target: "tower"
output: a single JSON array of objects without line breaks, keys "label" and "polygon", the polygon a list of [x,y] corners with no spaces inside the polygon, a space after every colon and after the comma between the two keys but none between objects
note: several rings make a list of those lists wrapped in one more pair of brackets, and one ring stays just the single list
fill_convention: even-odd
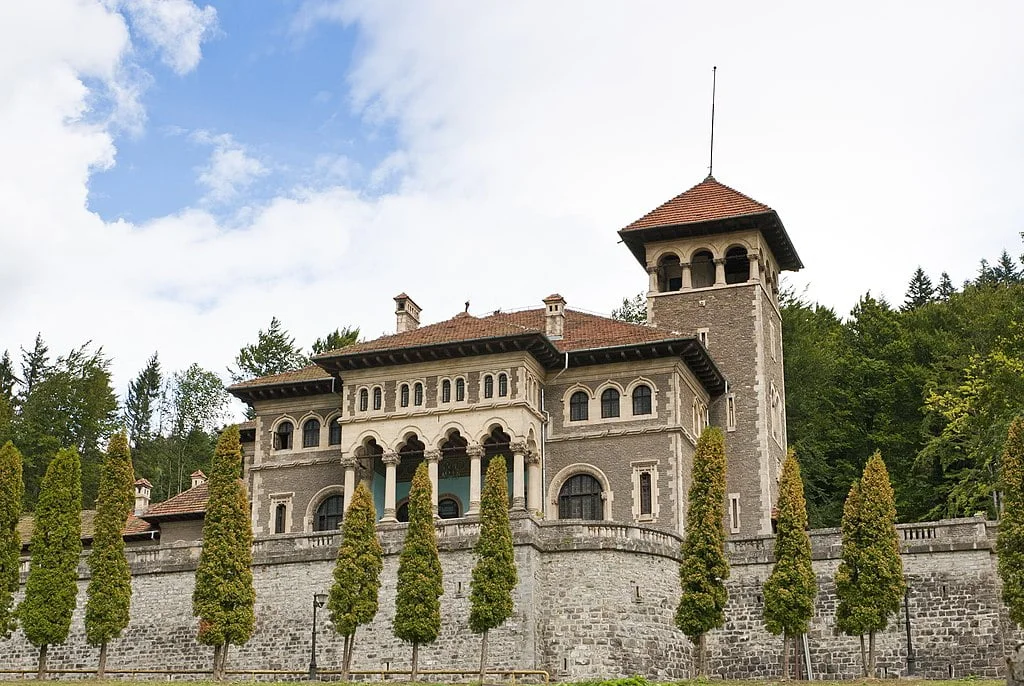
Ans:
[{"label": "tower", "polygon": [[726,434],[728,515],[726,525],[729,533],[746,535],[767,534],[772,532],[772,512],[777,496],[777,484],[786,450],[785,401],[780,310],[778,304],[778,272],[799,269],[803,266],[777,212],[708,176],[704,181],[667,202],[618,232],[650,277],[647,298],[648,322],[654,326],[698,336],[728,381],[727,392],[715,399],[709,409],[711,422],[721,427]]}]

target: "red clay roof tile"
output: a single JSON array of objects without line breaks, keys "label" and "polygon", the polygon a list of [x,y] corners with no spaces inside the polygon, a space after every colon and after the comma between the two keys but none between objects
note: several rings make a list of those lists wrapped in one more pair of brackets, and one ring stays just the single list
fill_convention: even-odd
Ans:
[{"label": "red clay roof tile", "polygon": [[768,213],[773,212],[771,208],[717,181],[713,177],[709,177],[702,182],[668,201],[624,228],[623,232],[649,228],[712,221],[741,216]]},{"label": "red clay roof tile", "polygon": [[[148,533],[156,530],[152,525],[130,513],[125,525],[124,535],[128,536]],[[81,538],[86,541],[91,541],[95,533],[95,524],[96,510],[83,510],[80,517],[81,525]],[[17,530],[23,546],[27,545],[30,541],[34,528],[34,516],[30,514],[20,516],[17,525]]]},{"label": "red clay roof tile", "polygon": [[182,492],[163,502],[153,505],[141,515],[145,520],[174,518],[185,516],[197,516],[205,513],[209,495],[209,485],[207,481],[192,488]]},{"label": "red clay roof tile", "polygon": [[300,369],[243,381],[229,386],[228,389],[245,388],[257,386],[272,385],[310,381],[330,380],[332,376],[318,366],[311,365]]}]

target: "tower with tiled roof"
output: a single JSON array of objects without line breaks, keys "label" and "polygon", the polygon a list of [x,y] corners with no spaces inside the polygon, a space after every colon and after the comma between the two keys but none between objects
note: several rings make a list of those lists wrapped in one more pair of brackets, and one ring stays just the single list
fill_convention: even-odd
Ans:
[{"label": "tower with tiled roof", "polygon": [[771,515],[786,444],[783,362],[778,280],[780,271],[801,269],[803,265],[777,213],[773,209],[709,177],[703,182],[676,196],[619,231],[622,240],[649,274],[647,305],[649,323],[661,328],[696,334],[727,379],[729,390],[705,407],[694,406],[693,413],[706,412],[710,421],[726,430],[728,461],[728,530],[737,534],[771,533]]}]

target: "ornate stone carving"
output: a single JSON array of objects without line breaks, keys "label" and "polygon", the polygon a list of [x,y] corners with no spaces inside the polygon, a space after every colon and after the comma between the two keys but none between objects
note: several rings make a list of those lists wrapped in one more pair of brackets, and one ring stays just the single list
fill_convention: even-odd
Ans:
[{"label": "ornate stone carving", "polygon": [[540,464],[540,456],[539,452],[535,451],[526,451],[525,458],[526,464],[531,465]]},{"label": "ornate stone carving", "polygon": [[424,451],[424,459],[428,462],[440,462],[442,458],[442,452],[438,449],[428,449]]},{"label": "ornate stone carving", "polygon": [[467,455],[471,458],[479,459],[483,457],[485,451],[483,446],[479,444],[470,444],[466,449]]},{"label": "ornate stone carving", "polygon": [[358,466],[358,462],[356,458],[351,456],[343,456],[340,461],[342,468],[346,470],[350,469],[354,469]]},{"label": "ornate stone carving", "polygon": [[389,451],[382,454],[382,462],[386,465],[398,465],[400,462],[400,455],[396,452]]},{"label": "ornate stone carving", "polygon": [[523,454],[527,453],[525,441],[512,441],[510,444],[510,449],[513,454]]}]

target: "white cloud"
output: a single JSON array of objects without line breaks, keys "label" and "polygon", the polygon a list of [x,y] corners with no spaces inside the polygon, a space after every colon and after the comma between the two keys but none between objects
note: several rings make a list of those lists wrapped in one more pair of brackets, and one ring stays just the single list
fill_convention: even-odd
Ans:
[{"label": "white cloud", "polygon": [[213,135],[205,131],[198,131],[192,138],[198,142],[214,146],[207,166],[201,169],[197,179],[198,183],[208,189],[204,200],[221,203],[233,200],[243,191],[249,188],[256,179],[269,173],[269,169],[258,159],[247,154],[245,147],[237,142],[228,134]]},{"label": "white cloud", "polygon": [[134,29],[160,51],[162,61],[179,75],[183,75],[195,69],[201,58],[201,43],[215,33],[217,26],[217,13],[215,8],[209,5],[201,8],[190,0],[122,0],[121,5],[131,18]]}]

